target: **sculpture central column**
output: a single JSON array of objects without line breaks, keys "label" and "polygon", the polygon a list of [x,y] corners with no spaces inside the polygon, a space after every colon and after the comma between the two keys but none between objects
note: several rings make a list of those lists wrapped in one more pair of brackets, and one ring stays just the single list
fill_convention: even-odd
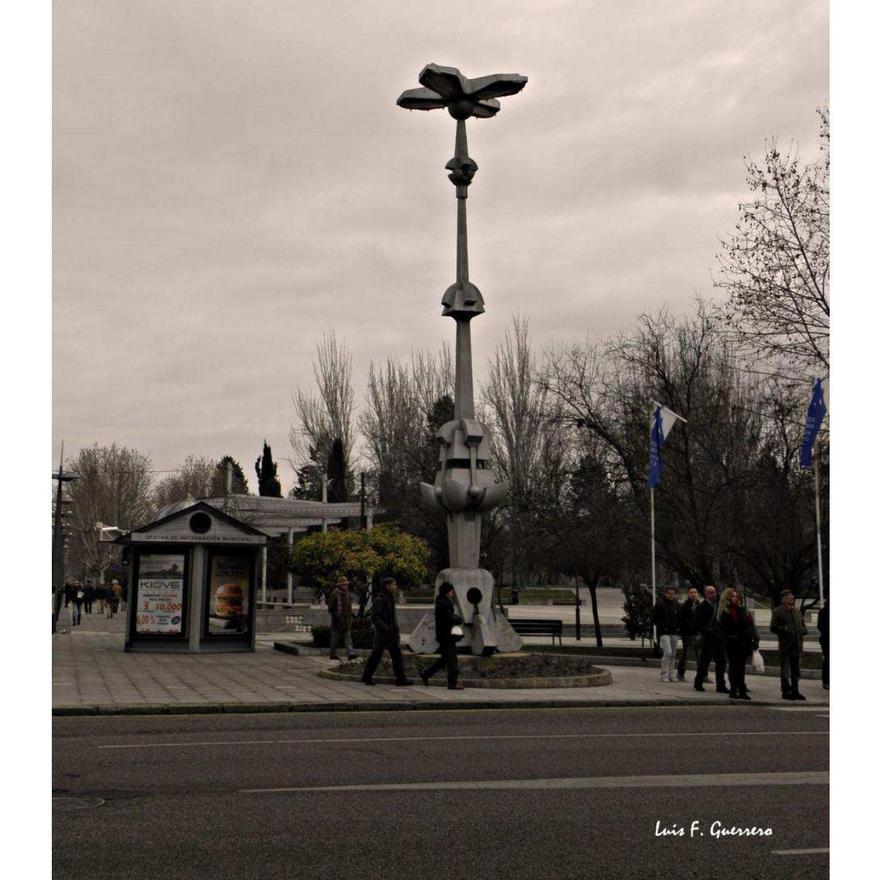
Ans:
[{"label": "sculpture central column", "polygon": [[[466,119],[494,116],[501,107],[496,98],[517,93],[524,87],[527,78],[517,75],[496,75],[469,80],[456,69],[427,64],[418,78],[425,88],[408,90],[397,101],[404,108],[425,110],[445,108],[456,121],[455,156],[445,165],[455,186],[457,203],[456,280],[442,296],[443,313],[456,321],[456,342],[454,418],[436,432],[440,442],[440,466],[433,484],[420,484],[423,500],[446,513],[450,566],[438,574],[436,585],[449,581],[455,588],[456,601],[465,624],[464,644],[477,654],[517,650],[523,643],[496,606],[492,574],[479,567],[482,514],[502,502],[507,492],[507,483],[497,483],[489,464],[489,429],[475,418],[470,321],[485,311],[482,294],[469,279],[466,201],[470,185],[479,166],[468,154]],[[427,615],[410,637],[410,646],[420,653],[437,649],[433,633],[433,615]]]}]

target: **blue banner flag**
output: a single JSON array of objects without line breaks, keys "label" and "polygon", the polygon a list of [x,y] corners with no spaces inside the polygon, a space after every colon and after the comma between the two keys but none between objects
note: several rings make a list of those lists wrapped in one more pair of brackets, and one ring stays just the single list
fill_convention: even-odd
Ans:
[{"label": "blue banner flag", "polygon": [[648,482],[649,488],[654,488],[659,485],[662,468],[662,459],[661,452],[664,438],[663,436],[661,410],[661,406],[656,406],[653,417],[650,438],[649,467]]},{"label": "blue banner flag", "polygon": [[662,447],[673,426],[678,419],[685,420],[670,410],[656,403],[651,424],[648,483],[650,488],[655,488],[659,485],[662,469]]},{"label": "blue banner flag", "polygon": [[825,403],[821,379],[816,379],[813,386],[813,390],[804,427],[804,434],[800,450],[800,466],[807,469],[812,466],[814,444],[827,411]]}]

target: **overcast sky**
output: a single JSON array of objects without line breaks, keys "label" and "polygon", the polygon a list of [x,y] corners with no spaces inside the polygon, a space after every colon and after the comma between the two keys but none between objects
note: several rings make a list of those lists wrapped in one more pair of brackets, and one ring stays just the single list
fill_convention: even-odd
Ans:
[{"label": "overcast sky", "polygon": [[[488,311],[473,323],[477,375],[514,313],[528,315],[537,344],[612,333],[665,304],[683,313],[696,293],[711,296],[715,253],[734,224],[745,191],[743,156],[759,156],[769,135],[796,142],[807,159],[816,155],[817,107],[828,102],[828,26],[825,0],[672,0],[449,2],[434,6],[409,2],[311,3],[300,0],[65,0],[54,5],[54,449],[121,442],[149,455],[157,471],[178,467],[188,454],[237,457],[254,487],[253,463],[266,436],[278,459],[288,455],[292,390],[312,387],[311,359],[320,331],[331,328],[351,347],[358,398],[370,361],[454,340],[454,321],[440,317],[440,297],[454,278],[454,191],[442,166],[453,155],[454,123],[444,111],[404,112],[394,102],[427,62],[458,67],[469,77],[501,72],[526,74],[529,84],[492,119],[469,121],[469,151],[480,167],[469,197],[470,277],[482,291]],[[285,494],[292,482],[284,463],[278,467]]]}]

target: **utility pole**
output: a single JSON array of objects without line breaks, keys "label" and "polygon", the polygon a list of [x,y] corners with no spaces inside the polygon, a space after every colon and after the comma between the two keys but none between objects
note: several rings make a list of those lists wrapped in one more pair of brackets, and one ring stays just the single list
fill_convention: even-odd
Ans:
[{"label": "utility pole", "polygon": [[365,492],[365,476],[364,472],[361,472],[360,479],[360,526],[361,530],[366,530]]},{"label": "utility pole", "polygon": [[52,560],[53,621],[53,634],[56,629],[58,613],[60,608],[64,582],[64,535],[63,512],[63,486],[65,482],[70,482],[78,478],[78,474],[63,471],[63,442],[62,445],[58,471],[53,473],[52,478],[58,482],[56,493],[53,527]]}]

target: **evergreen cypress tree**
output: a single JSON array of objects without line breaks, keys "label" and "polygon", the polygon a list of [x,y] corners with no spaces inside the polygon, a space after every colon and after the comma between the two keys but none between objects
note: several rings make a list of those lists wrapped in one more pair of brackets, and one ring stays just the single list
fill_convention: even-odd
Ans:
[{"label": "evergreen cypress tree", "polygon": [[264,438],[263,455],[255,461],[255,468],[258,478],[259,495],[267,497],[282,497],[281,486],[277,476],[277,466],[273,461],[270,447]]},{"label": "evergreen cypress tree", "polygon": [[336,437],[332,442],[328,463],[328,503],[348,501],[348,488],[347,484],[348,478],[347,466],[343,444],[341,438]]},{"label": "evergreen cypress tree", "polygon": [[216,497],[227,495],[227,466],[232,465],[231,494],[249,494],[248,482],[240,465],[231,455],[225,455],[218,462],[211,482],[210,495]]}]

